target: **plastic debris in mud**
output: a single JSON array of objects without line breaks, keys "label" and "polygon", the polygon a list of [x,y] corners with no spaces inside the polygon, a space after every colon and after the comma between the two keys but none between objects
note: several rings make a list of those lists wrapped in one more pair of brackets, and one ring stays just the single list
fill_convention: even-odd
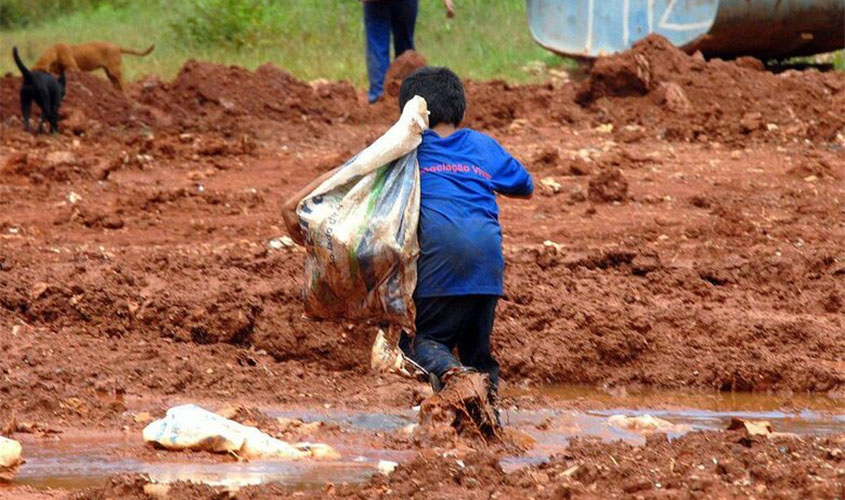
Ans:
[{"label": "plastic debris in mud", "polygon": [[734,417],[727,428],[727,430],[743,430],[750,436],[769,436],[772,432],[772,428],[769,421],[750,421]]},{"label": "plastic debris in mud", "polygon": [[406,357],[398,346],[397,342],[389,340],[387,335],[384,330],[379,329],[373,344],[371,354],[371,367],[373,371],[381,373],[395,373],[408,377],[412,377],[412,371],[406,364]]},{"label": "plastic debris in mud", "polygon": [[306,458],[332,460],[340,458],[340,454],[326,444],[306,442],[291,444],[273,437],[254,427],[247,426],[226,418],[195,405],[188,404],[171,408],[167,412],[165,418],[154,421],[143,430],[143,438],[145,442],[170,450],[203,450],[218,453],[231,453],[240,458],[271,458],[302,459]]},{"label": "plastic debris in mud", "polygon": [[17,441],[0,436],[0,482],[9,482],[16,476],[18,467],[24,462],[21,457],[22,451],[22,445]]},{"label": "plastic debris in mud", "polygon": [[380,474],[387,475],[391,474],[395,470],[399,463],[385,460],[380,460],[377,465],[377,470]]},{"label": "plastic debris in mud", "polygon": [[613,426],[630,430],[644,433],[673,431],[680,430],[677,425],[665,420],[646,414],[637,416],[615,415],[608,418],[608,423]]},{"label": "plastic debris in mud", "polygon": [[268,243],[268,248],[275,250],[280,250],[284,248],[290,248],[295,246],[295,242],[288,236],[282,236],[280,237],[271,239]]}]

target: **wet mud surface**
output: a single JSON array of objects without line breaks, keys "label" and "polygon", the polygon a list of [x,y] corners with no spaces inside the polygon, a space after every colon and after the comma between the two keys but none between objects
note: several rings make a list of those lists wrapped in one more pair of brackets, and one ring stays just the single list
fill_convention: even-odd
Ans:
[{"label": "wet mud surface", "polygon": [[[598,411],[621,407],[611,401],[631,390],[755,391],[773,393],[779,410],[804,408],[801,398],[812,392],[841,405],[845,377],[845,75],[811,70],[770,74],[747,62],[702,61],[651,39],[631,51],[599,61],[583,82],[516,87],[502,82],[467,82],[469,108],[465,124],[494,136],[529,168],[538,187],[533,201],[500,200],[506,262],[506,295],[500,303],[493,341],[508,392],[504,404],[528,410],[569,409]],[[341,163],[377,137],[399,113],[391,99],[372,106],[346,82],[301,82],[269,64],[253,72],[190,60],[172,83],[149,78],[131,84],[124,96],[93,74],[70,75],[59,136],[24,134],[19,115],[19,77],[0,78],[0,385],[0,434],[48,439],[55,430],[141,431],[133,416],[141,410],[161,415],[171,405],[184,400],[317,411],[333,409],[398,415],[426,397],[426,388],[396,377],[369,374],[369,353],[377,325],[310,321],[301,315],[302,251],[274,243],[284,232],[279,212],[282,200],[317,175]],[[779,480],[762,478],[769,491],[807,491],[813,484],[787,478],[799,467],[817,467],[826,485],[844,465],[817,450],[841,448],[835,436],[801,441],[795,460],[768,442],[742,450],[740,471],[751,471],[756,458],[785,469]],[[736,445],[727,434],[696,433],[675,442],[645,445],[651,454],[618,444],[620,457],[643,455],[642,473],[662,461],[692,455],[703,461],[708,450],[732,450]],[[557,497],[584,497],[621,488],[623,473],[609,469],[585,476]],[[559,383],[596,387],[610,398],[584,398],[558,403],[532,388]],[[424,477],[438,477],[454,466],[423,457],[429,450],[400,439],[387,447],[422,454],[411,461]],[[410,471],[359,486],[366,497],[413,483]],[[517,480],[491,465],[486,455],[478,459],[476,483]],[[729,475],[696,498],[750,494]],[[90,498],[136,496],[134,478],[122,478]],[[456,483],[438,491],[441,497],[488,498],[490,491]],[[563,455],[542,471],[553,479],[576,463]],[[606,445],[581,444],[570,455],[585,460]],[[0,488],[3,495],[55,495],[65,493]],[[543,475],[532,483],[539,498],[557,491],[557,479],[539,491]],[[655,488],[619,495],[659,497]],[[371,448],[376,435],[352,440]]]}]

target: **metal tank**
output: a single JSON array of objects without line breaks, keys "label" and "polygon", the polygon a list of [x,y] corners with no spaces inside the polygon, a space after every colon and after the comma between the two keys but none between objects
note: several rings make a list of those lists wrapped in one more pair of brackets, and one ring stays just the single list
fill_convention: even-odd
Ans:
[{"label": "metal tank", "polygon": [[749,55],[764,59],[777,59],[832,51],[845,47],[845,0],[527,0],[528,18],[532,35],[539,44],[554,52],[568,56],[590,58],[627,49],[635,42],[651,33],[658,33],[689,53],[700,49],[706,56],[727,58]]}]

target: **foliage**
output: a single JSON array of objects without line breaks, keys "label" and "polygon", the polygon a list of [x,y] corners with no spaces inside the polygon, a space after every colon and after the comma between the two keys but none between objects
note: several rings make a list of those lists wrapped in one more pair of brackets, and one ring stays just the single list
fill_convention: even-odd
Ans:
[{"label": "foliage", "polygon": [[269,13],[273,8],[273,2],[266,0],[195,0],[184,3],[188,5],[170,25],[178,40],[193,46],[216,45],[231,46],[237,48],[256,45]]},{"label": "foliage", "polygon": [[64,14],[84,10],[94,9],[103,6],[120,7],[126,4],[129,0],[1,0],[0,5],[0,28],[5,29],[33,26],[48,21]]},{"label": "foliage", "polygon": [[[362,3],[354,0],[144,0],[99,0],[98,7],[86,7],[25,28],[1,28],[4,50],[0,51],[0,73],[7,71],[17,72],[8,47],[18,46],[24,61],[34,61],[47,46],[56,42],[77,43],[93,40],[106,40],[137,49],[156,43],[156,50],[148,57],[127,59],[124,64],[125,76],[130,81],[146,74],[155,74],[164,79],[173,78],[188,58],[235,65],[253,69],[267,62],[275,64],[306,80],[321,78],[350,81],[360,87],[366,86],[366,76]],[[418,50],[426,56],[431,64],[449,66],[463,77],[479,80],[498,78],[514,82],[541,82],[546,75],[522,69],[533,61],[541,61],[549,68],[572,63],[543,50],[531,38],[526,17],[524,0],[461,0],[456,3],[457,17],[446,18],[441,1],[420,1],[415,37]],[[4,6],[9,2],[44,2],[48,0],[0,0]],[[82,2],[86,0],[64,0],[68,2]]]}]

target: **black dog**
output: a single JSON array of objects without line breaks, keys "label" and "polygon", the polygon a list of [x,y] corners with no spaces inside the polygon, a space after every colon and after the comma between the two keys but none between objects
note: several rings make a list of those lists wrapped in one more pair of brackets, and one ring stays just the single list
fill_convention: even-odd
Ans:
[{"label": "black dog", "polygon": [[58,131],[59,109],[61,102],[65,95],[66,80],[63,69],[58,80],[50,74],[40,71],[31,71],[26,68],[19,57],[17,48],[13,46],[13,56],[16,63],[23,76],[23,81],[20,94],[22,115],[26,131],[30,130],[29,124],[32,102],[34,99],[42,111],[37,132],[42,132],[44,120],[49,121],[51,134]]}]

